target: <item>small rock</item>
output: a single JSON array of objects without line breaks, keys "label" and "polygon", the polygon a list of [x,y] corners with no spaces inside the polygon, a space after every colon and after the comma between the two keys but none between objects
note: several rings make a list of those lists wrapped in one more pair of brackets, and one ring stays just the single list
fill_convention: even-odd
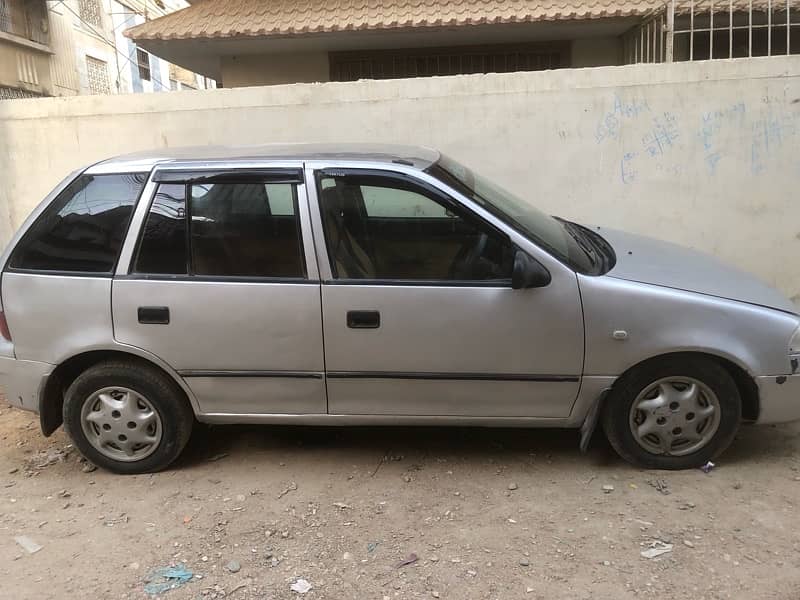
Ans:
[{"label": "small rock", "polygon": [[512,491],[517,490],[518,488],[518,484],[514,482],[513,482],[508,485],[508,489]]},{"label": "small rock", "polygon": [[525,567],[526,567],[530,566],[530,562],[529,559],[525,558],[523,558],[519,560],[519,565]]},{"label": "small rock", "polygon": [[349,552],[345,552],[343,555],[343,560],[347,561],[352,559],[352,554]]},{"label": "small rock", "polygon": [[299,594],[304,594],[312,589],[312,585],[306,580],[302,578],[298,578],[290,587],[291,591],[293,591]]},{"label": "small rock", "polygon": [[84,473],[91,473],[97,470],[97,467],[93,464],[87,462],[82,466],[81,471]]},{"label": "small rock", "polygon": [[742,488],[742,484],[741,482],[737,482],[733,485],[733,489],[738,490]]},{"label": "small rock", "polygon": [[18,472],[19,470],[19,468],[18,467],[14,467],[7,472],[10,474],[14,474]]},{"label": "small rock", "polygon": [[440,593],[437,591],[432,591],[431,594],[433,598],[440,598]]},{"label": "small rock", "polygon": [[690,548],[694,548],[694,544],[689,540],[683,540],[683,544],[688,547]]},{"label": "small rock", "polygon": [[468,576],[473,577],[477,576],[477,571],[473,570],[467,570],[467,572],[466,572]]},{"label": "small rock", "polygon": [[607,494],[608,494],[614,491],[614,486],[609,484],[604,484],[602,487],[602,491]]},{"label": "small rock", "polygon": [[231,573],[236,573],[240,571],[241,570],[241,566],[239,562],[235,560],[232,560],[226,564],[225,568]]},{"label": "small rock", "polygon": [[601,563],[604,564],[602,565],[607,567],[611,565],[611,562],[607,560],[605,560]]}]

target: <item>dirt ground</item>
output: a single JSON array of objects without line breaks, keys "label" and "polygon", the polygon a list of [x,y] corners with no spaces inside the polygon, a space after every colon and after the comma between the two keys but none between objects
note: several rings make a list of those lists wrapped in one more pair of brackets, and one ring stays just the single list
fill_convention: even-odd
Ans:
[{"label": "dirt ground", "polygon": [[[401,428],[324,429],[285,427],[232,427],[200,428],[183,458],[171,470],[155,475],[119,477],[86,466],[61,431],[48,440],[40,435],[36,416],[3,406],[0,417],[0,598],[147,598],[144,581],[157,566],[183,565],[195,575],[190,581],[159,596],[175,600],[191,598],[280,599],[389,599],[424,598],[475,599],[773,598],[797,600],[800,591],[800,425],[744,429],[710,474],[697,470],[676,473],[635,470],[615,457],[605,443],[595,443],[586,456],[578,452],[576,431]],[[673,545],[672,551],[650,559],[641,556],[656,540]],[[29,554],[14,539],[25,535],[43,548]],[[304,596],[289,589],[301,577],[313,586]]]}]

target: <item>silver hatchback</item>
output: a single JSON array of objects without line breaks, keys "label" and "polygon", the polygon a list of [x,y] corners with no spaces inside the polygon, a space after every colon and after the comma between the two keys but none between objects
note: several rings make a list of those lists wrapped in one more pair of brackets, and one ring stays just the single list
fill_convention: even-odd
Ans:
[{"label": "silver hatchback", "polygon": [[776,423],[800,418],[800,318],[794,305],[774,290],[710,257],[666,243],[550,217],[439,152],[405,147],[295,145],[162,151],[110,159],[68,176],[31,215],[1,258],[0,373],[9,403],[38,413],[46,436],[62,425],[90,461],[118,473],[146,473],[167,467],[183,450],[195,422],[330,425],[458,425],[581,428],[584,449],[598,422],[621,457],[644,467],[674,469],[700,466],[727,448],[741,422]]}]

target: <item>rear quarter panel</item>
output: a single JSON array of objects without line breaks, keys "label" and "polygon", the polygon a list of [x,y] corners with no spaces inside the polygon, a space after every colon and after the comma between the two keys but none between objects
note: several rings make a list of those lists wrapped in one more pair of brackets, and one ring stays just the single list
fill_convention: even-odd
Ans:
[{"label": "rear quarter panel", "polygon": [[[580,275],[578,279],[584,308],[586,339],[585,375],[620,375],[629,368],[646,359],[671,352],[691,351],[704,352],[729,359],[753,375],[779,375],[791,373],[788,354],[789,341],[798,323],[798,317],[772,309],[690,292],[618,279],[606,276],[594,277]],[[616,340],[612,334],[619,329],[627,332],[627,340]]]}]

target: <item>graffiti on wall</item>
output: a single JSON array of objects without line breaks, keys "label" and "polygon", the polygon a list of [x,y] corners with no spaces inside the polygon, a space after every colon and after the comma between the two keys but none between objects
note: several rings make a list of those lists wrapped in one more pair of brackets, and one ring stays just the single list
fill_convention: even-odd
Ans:
[{"label": "graffiti on wall", "polygon": [[631,185],[642,179],[643,174],[667,174],[675,176],[687,171],[697,172],[698,164],[709,178],[717,176],[722,168],[746,168],[752,175],[759,176],[768,172],[772,163],[782,160],[788,155],[796,155],[799,159],[794,172],[800,177],[800,152],[790,148],[800,148],[800,110],[780,102],[763,101],[753,110],[744,100],[721,106],[701,107],[684,111],[654,106],[654,102],[640,96],[626,96],[618,91],[608,102],[608,107],[595,125],[594,140],[607,151],[614,153],[617,173],[622,184]]}]

